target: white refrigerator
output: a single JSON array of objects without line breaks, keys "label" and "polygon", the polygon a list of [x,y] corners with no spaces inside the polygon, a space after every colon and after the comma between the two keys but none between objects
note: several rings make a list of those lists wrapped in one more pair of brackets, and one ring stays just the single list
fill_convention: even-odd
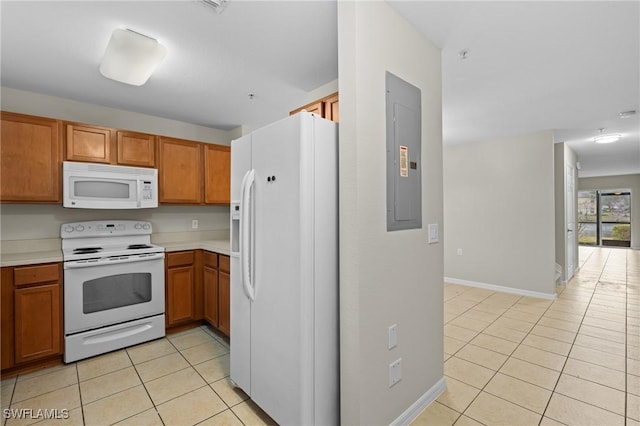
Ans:
[{"label": "white refrigerator", "polygon": [[303,111],[231,142],[231,303],[230,370],[231,380],[280,425],[327,425],[339,423],[339,334],[338,301],[338,211],[337,124]]}]

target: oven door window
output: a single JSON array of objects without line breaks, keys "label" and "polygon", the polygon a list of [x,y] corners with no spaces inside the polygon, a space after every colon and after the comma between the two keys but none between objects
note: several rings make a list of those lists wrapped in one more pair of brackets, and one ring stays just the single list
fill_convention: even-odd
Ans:
[{"label": "oven door window", "polygon": [[126,273],[128,274],[113,275],[90,280],[83,283],[83,310],[84,314],[88,314],[148,302],[152,299],[152,278],[151,273]]}]

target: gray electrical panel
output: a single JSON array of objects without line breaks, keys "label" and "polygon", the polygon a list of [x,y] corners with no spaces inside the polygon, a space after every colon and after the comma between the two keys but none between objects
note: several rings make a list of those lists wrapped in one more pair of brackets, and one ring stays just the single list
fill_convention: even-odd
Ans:
[{"label": "gray electrical panel", "polygon": [[421,93],[420,89],[386,71],[386,138],[387,160],[387,231],[414,229],[422,229],[421,168]]}]

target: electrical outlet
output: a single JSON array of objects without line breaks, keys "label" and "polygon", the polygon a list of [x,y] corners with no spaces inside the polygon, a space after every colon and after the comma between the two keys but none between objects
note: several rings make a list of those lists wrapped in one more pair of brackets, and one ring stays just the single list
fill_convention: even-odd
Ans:
[{"label": "electrical outlet", "polygon": [[199,223],[198,219],[193,219],[191,225],[192,229],[198,229],[199,225]]},{"label": "electrical outlet", "polygon": [[394,363],[389,364],[389,387],[391,387],[401,380],[402,377],[401,372],[401,358],[400,358],[393,362]]},{"label": "electrical outlet", "polygon": [[388,349],[391,349],[397,346],[397,332],[398,332],[396,323],[394,324],[388,328]]},{"label": "electrical outlet", "polygon": [[458,248],[457,250],[457,254],[458,256],[462,256],[463,255],[463,251],[462,248]]}]

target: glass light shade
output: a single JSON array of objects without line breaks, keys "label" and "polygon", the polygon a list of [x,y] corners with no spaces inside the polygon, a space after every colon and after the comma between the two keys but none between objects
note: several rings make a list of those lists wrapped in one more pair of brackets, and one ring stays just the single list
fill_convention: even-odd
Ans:
[{"label": "glass light shade", "polygon": [[130,30],[116,29],[113,33],[107,47],[99,70],[103,76],[124,83],[137,86],[143,85],[166,56],[166,48],[156,40]]},{"label": "glass light shade", "polygon": [[602,144],[610,143],[618,141],[621,137],[620,135],[602,135],[604,136],[599,136],[594,138],[594,142]]}]

